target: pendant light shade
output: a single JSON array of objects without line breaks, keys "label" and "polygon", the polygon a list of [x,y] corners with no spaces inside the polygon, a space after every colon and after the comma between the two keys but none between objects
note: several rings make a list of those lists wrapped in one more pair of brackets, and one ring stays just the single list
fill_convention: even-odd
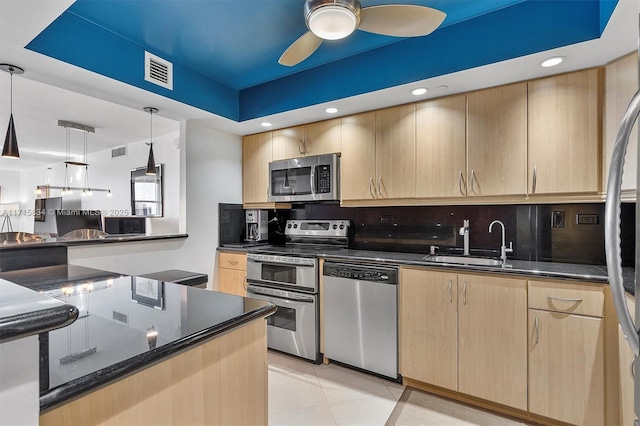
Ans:
[{"label": "pendant light shade", "polygon": [[13,115],[11,114],[3,148],[2,157],[9,158],[19,158],[19,153],[15,128],[13,117]]},{"label": "pendant light shade", "polygon": [[10,88],[10,116],[8,128],[6,134],[2,155],[3,158],[12,158],[16,159],[20,157],[19,153],[14,121],[12,111],[12,82],[13,74],[21,74],[25,72],[22,68],[8,64],[0,64],[0,69],[10,73],[11,79]]},{"label": "pendant light shade", "polygon": [[145,174],[148,175],[156,175],[156,166],[153,151],[153,117],[152,119],[153,114],[158,112],[158,109],[153,107],[145,107],[143,110],[150,113],[150,140],[149,145],[150,147],[148,159],[147,166]]}]

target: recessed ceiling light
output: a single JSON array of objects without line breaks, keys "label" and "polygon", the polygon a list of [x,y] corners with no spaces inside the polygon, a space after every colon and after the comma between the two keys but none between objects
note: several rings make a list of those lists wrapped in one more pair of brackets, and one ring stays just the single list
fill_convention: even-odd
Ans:
[{"label": "recessed ceiling light", "polygon": [[325,109],[325,111],[326,113],[333,114],[338,112],[338,109],[334,107],[329,107]]},{"label": "recessed ceiling light", "polygon": [[261,126],[266,127],[271,127],[272,125],[272,123],[268,122],[264,122],[260,123]]},{"label": "recessed ceiling light", "polygon": [[435,88],[435,90],[436,90],[440,91],[448,89],[448,86],[446,85],[440,85]]},{"label": "recessed ceiling light", "polygon": [[559,56],[557,57],[552,57],[545,60],[540,63],[540,66],[545,67],[552,67],[560,64],[565,58],[566,57]]},{"label": "recessed ceiling light", "polygon": [[415,96],[419,96],[424,94],[427,93],[428,89],[423,87],[419,87],[421,88],[416,88],[411,91],[411,94]]}]

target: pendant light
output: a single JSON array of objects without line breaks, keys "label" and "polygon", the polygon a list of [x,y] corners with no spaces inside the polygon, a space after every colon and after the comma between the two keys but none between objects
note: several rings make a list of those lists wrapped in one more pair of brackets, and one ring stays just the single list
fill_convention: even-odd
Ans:
[{"label": "pendant light", "polygon": [[11,77],[10,102],[10,118],[2,153],[2,157],[18,159],[20,157],[12,112],[12,80],[13,74],[23,74],[25,70],[14,65],[6,64],[0,64],[0,69],[10,73]]},{"label": "pendant light", "polygon": [[145,174],[148,175],[156,175],[156,166],[153,151],[153,120],[152,116],[159,111],[157,108],[151,107],[145,107],[143,110],[150,113],[150,142],[148,143],[150,147],[147,166]]}]

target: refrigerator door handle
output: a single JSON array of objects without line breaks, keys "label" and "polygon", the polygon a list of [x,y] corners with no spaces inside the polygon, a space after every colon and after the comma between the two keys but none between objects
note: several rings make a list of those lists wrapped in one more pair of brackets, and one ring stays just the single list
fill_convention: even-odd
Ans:
[{"label": "refrigerator door handle", "polygon": [[638,91],[632,99],[626,111],[618,131],[610,165],[607,188],[607,197],[605,205],[605,250],[609,282],[618,318],[623,331],[628,338],[628,342],[635,355],[639,356],[639,335],[626,304],[623,283],[622,268],[620,228],[622,177],[625,157],[631,131],[640,112],[640,91]]}]

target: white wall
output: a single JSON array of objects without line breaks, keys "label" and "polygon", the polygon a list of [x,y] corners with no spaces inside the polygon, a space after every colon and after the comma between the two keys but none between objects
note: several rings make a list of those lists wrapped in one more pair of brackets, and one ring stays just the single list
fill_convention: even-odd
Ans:
[{"label": "white wall", "polygon": [[[107,199],[105,192],[94,192],[92,197],[81,197],[79,191],[75,191],[73,195],[63,197],[67,200],[81,200],[82,208],[102,211],[104,215],[112,216],[119,215],[129,215],[131,210],[130,201],[130,169],[146,166],[149,149],[145,140],[126,144],[127,156],[111,158],[111,149],[96,152],[88,155],[89,186],[94,188],[111,189],[113,196]],[[164,217],[160,218],[147,219],[147,233],[175,233],[179,231],[180,213],[180,162],[179,132],[154,138],[154,154],[156,163],[164,164],[163,176]],[[19,187],[21,207],[25,209],[33,209],[35,197],[33,190],[39,185],[64,186],[65,164],[61,161],[44,167],[33,169],[22,173]],[[85,177],[85,167],[68,166],[70,186],[84,187]],[[22,216],[21,221],[21,230],[33,233],[33,216]],[[60,190],[51,190],[50,197],[60,196]],[[2,175],[0,175],[0,185],[2,185]]]},{"label": "white wall", "polygon": [[38,335],[24,338],[0,344],[0,425],[37,425],[39,421],[39,346]]},{"label": "white wall", "polygon": [[[0,204],[19,204],[21,196],[20,180],[21,180],[20,172],[8,170],[0,170]],[[14,231],[20,231],[22,224],[22,219],[19,217],[14,217],[10,217],[12,227]],[[0,218],[0,223],[4,223],[4,218]],[[4,231],[8,231],[8,227],[5,227]]]},{"label": "white wall", "polygon": [[186,219],[188,238],[178,254],[180,269],[209,274],[210,283],[213,277],[214,262],[218,240],[218,203],[242,203],[242,137],[216,130],[188,121],[181,126],[181,134],[186,146]]},{"label": "white wall", "polygon": [[176,204],[177,211],[186,210],[186,231],[190,236],[183,240],[154,241],[135,243],[116,243],[68,247],[69,263],[133,275],[138,275],[151,272],[170,269],[180,269],[207,274],[211,283],[213,278],[216,249],[218,242],[218,203],[242,203],[242,137],[212,129],[190,122],[181,123],[180,154],[182,163],[180,185],[183,189]]}]

